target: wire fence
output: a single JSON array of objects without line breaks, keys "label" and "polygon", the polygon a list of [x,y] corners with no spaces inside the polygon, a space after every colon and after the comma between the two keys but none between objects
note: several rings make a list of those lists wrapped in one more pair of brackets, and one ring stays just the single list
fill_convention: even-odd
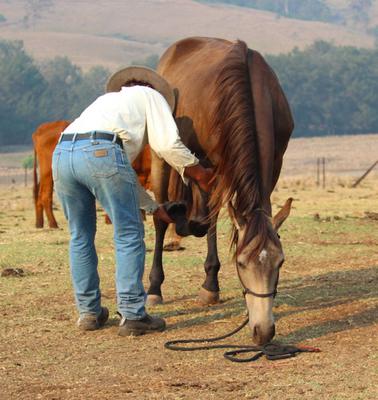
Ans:
[{"label": "wire fence", "polygon": [[18,168],[0,167],[0,185],[11,186],[24,186],[28,187],[33,185],[33,171],[30,169],[25,170],[24,168]]},{"label": "wire fence", "polygon": [[[368,159],[364,166],[352,168],[339,168],[339,162],[335,163],[325,157],[318,157],[310,162],[302,165],[298,165],[294,168],[289,166],[284,166],[281,174],[280,179],[310,179],[314,184],[320,188],[326,188],[329,183],[336,178],[347,178],[354,184],[358,181],[357,185],[362,181],[366,179],[378,179],[378,160],[371,163]],[[0,167],[0,185],[5,186],[16,186],[33,187],[33,170],[29,169],[9,167]]]},{"label": "wire fence", "polygon": [[[378,159],[378,134],[370,134],[368,135],[360,135],[338,136],[306,138],[295,138],[289,141],[289,145],[284,156],[284,160],[280,177],[280,181],[293,179],[305,181],[309,185],[314,185],[320,188],[325,188],[336,180],[344,180],[347,187],[357,181]],[[22,148],[17,147],[0,150],[0,185],[13,186],[32,186],[33,178],[32,169],[28,169],[26,174],[21,162],[33,152],[32,148],[28,147]],[[375,165],[362,180],[378,179],[378,165]]]}]

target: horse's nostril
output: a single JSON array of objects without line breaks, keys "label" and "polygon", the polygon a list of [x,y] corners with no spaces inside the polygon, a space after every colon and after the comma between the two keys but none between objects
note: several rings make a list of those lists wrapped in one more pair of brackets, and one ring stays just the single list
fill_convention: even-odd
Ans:
[{"label": "horse's nostril", "polygon": [[273,324],[271,334],[271,340],[275,335],[275,324]]},{"label": "horse's nostril", "polygon": [[259,330],[260,330],[258,325],[255,325],[253,329],[253,337],[259,336]]}]

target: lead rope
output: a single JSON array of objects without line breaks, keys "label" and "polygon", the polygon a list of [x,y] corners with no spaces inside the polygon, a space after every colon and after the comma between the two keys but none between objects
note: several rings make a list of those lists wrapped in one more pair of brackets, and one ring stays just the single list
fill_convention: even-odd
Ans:
[{"label": "lead rope", "polygon": [[[224,344],[197,346],[182,346],[179,344],[200,343],[210,343],[222,340],[232,336],[245,327],[249,321],[248,316],[239,327],[224,335],[210,338],[196,339],[181,339],[168,341],[163,345],[167,349],[175,351],[191,351],[215,349],[223,349],[228,348],[237,349],[228,351],[223,354],[225,358],[233,362],[240,362],[238,363],[255,361],[264,355],[265,355],[268,360],[274,360],[287,358],[296,356],[297,353],[304,352],[320,352],[320,349],[311,347],[300,347],[283,345],[276,343],[270,343],[260,346]],[[254,356],[247,358],[242,358],[236,357],[240,354],[245,354],[251,352],[255,352]]]}]

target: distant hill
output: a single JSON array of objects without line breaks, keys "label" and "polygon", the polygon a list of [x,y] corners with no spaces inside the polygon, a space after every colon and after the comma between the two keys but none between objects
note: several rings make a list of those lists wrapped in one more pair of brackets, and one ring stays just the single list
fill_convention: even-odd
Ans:
[{"label": "distant hill", "polygon": [[278,16],[302,20],[321,21],[350,26],[363,30],[369,27],[375,27],[377,22],[376,15],[378,6],[376,1],[372,0],[196,0],[202,3],[213,4],[221,4],[237,6],[273,12]]},{"label": "distant hill", "polygon": [[[102,65],[112,70],[155,53],[159,55],[173,42],[184,37],[199,35],[245,40],[250,47],[265,53],[275,54],[289,51],[295,47],[303,48],[318,39],[329,41],[335,44],[370,48],[374,47],[378,16],[378,0],[337,0],[317,1],[326,5],[333,15],[342,15],[344,19],[331,22],[311,21],[280,16],[280,13],[224,4],[227,1],[211,2],[188,0],[128,0],[116,2],[111,0],[98,0],[91,2],[84,0],[22,0],[16,1],[0,0],[0,38],[23,40],[29,53],[38,60],[52,58],[58,55],[68,56],[73,62],[86,69],[94,65]],[[368,16],[362,21],[356,19],[360,5],[369,10]],[[350,7],[353,2],[356,8]]]},{"label": "distant hill", "polygon": [[330,22],[343,22],[343,15],[337,10],[331,9],[325,0],[196,0],[200,2],[211,4],[225,4],[273,12],[274,13],[279,16],[297,19]]}]

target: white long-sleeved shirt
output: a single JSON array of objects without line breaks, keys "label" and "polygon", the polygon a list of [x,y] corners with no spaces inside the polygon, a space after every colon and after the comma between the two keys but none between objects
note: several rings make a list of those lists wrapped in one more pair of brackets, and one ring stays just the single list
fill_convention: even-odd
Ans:
[{"label": "white long-sleeved shirt", "polygon": [[[122,139],[124,149],[131,163],[135,160],[147,142],[157,155],[163,159],[180,174],[185,183],[184,168],[198,164],[198,160],[182,142],[170,108],[164,97],[157,91],[145,86],[134,86],[132,87],[124,87],[118,92],[113,92],[102,95],[83,111],[81,115],[76,119],[65,129],[63,133],[84,133],[96,130],[116,133]],[[153,212],[158,206],[138,183],[138,189],[141,208],[148,212]]]}]

